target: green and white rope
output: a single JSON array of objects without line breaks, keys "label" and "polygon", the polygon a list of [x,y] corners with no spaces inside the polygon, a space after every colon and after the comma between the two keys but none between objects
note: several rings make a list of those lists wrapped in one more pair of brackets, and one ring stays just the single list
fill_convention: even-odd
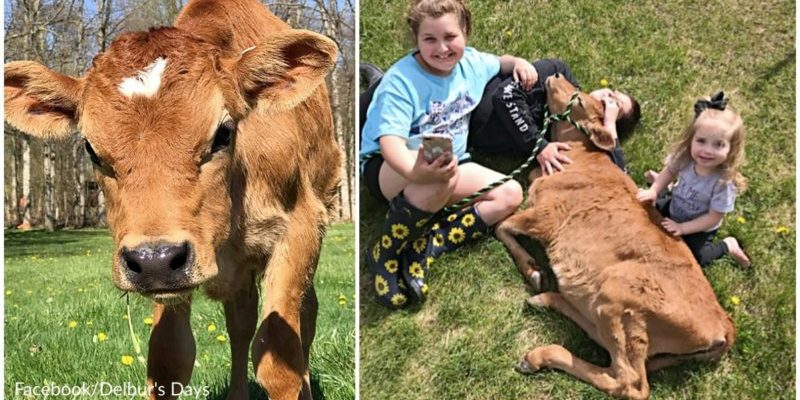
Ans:
[{"label": "green and white rope", "polygon": [[573,105],[577,101],[580,91],[574,92],[566,106],[565,111],[559,114],[551,114],[547,108],[545,110],[545,117],[539,137],[535,144],[531,154],[525,162],[508,175],[495,182],[488,185],[474,193],[445,208],[442,213],[446,214],[458,211],[471,202],[503,184],[517,177],[531,165],[536,158],[544,141],[544,137],[548,130],[551,123],[558,121],[567,121],[589,137],[589,134],[584,127],[572,119],[571,114]]}]

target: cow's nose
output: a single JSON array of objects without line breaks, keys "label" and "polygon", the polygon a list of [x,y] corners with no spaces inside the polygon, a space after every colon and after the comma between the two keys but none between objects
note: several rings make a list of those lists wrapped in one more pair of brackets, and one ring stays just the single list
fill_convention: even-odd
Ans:
[{"label": "cow's nose", "polygon": [[138,274],[147,275],[169,275],[174,272],[184,269],[189,263],[191,252],[191,248],[188,242],[184,242],[179,244],[144,244],[131,249],[124,249],[122,253],[122,258],[127,269]]}]

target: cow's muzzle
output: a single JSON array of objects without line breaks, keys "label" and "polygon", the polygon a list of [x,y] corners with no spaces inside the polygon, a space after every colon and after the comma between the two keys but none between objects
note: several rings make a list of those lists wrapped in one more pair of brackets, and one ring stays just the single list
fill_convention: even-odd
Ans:
[{"label": "cow's muzzle", "polygon": [[133,286],[140,292],[153,294],[182,291],[191,288],[191,271],[195,261],[193,246],[188,241],[176,244],[160,242],[144,244],[131,248],[122,248],[120,256],[125,274]]}]

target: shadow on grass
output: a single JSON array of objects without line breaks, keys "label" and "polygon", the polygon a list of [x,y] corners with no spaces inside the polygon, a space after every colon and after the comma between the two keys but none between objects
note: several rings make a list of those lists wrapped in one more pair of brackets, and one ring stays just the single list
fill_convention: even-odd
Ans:
[{"label": "shadow on grass", "polygon": [[[5,257],[46,256],[57,256],[62,257],[67,256],[82,255],[88,250],[97,250],[98,244],[102,246],[110,245],[111,239],[109,231],[100,229],[88,229],[86,230],[65,230],[50,232],[43,230],[20,231],[16,230],[5,230],[4,235],[4,241]],[[87,243],[91,243],[91,247],[86,247]]]},{"label": "shadow on grass", "polygon": [[[248,385],[248,389],[249,399],[254,400],[267,400],[268,398],[266,392],[261,388],[257,382],[253,380],[249,380]],[[212,387],[206,400],[225,400],[228,392],[228,384]],[[322,390],[319,380],[313,373],[311,376],[311,381],[312,397],[316,400],[325,400],[326,397]]]}]

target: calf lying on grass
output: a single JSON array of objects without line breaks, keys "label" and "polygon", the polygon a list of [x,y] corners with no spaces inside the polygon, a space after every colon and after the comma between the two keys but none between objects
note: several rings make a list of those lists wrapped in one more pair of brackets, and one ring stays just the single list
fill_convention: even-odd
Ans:
[{"label": "calf lying on grass", "polygon": [[[518,370],[525,373],[535,372],[544,367],[560,369],[612,395],[627,398],[644,399],[649,397],[648,372],[690,360],[717,360],[734,345],[735,331],[732,321],[719,304],[709,283],[686,245],[660,228],[660,216],[654,208],[640,204],[636,198],[637,189],[633,181],[615,166],[604,151],[614,148],[615,138],[602,128],[602,105],[587,94],[581,93],[572,108],[572,117],[587,130],[588,136],[567,122],[556,122],[552,140],[569,143],[572,149],[564,153],[574,161],[565,171],[532,180],[526,209],[504,220],[496,230],[498,238],[505,244],[523,275],[539,290],[540,274],[531,255],[521,247],[515,236],[524,235],[540,241],[546,250],[558,284],[558,292],[539,293],[528,300],[531,305],[551,307],[571,319],[610,354],[611,366],[604,368],[583,361],[558,344],[534,348],[519,363]],[[547,80],[549,110],[558,113],[564,112],[575,89],[563,76],[555,75]]]},{"label": "calf lying on grass", "polygon": [[[108,218],[116,248],[113,258],[113,280],[121,290],[141,293],[154,299],[154,322],[147,361],[147,378],[152,398],[173,398],[171,388],[188,384],[195,360],[195,344],[190,325],[191,293],[199,288],[224,304],[232,355],[229,399],[247,399],[247,363],[251,340],[256,379],[273,399],[311,398],[308,359],[315,332],[317,301],[313,283],[322,238],[339,179],[341,151],[336,141],[324,78],[335,62],[338,50],[331,40],[311,32],[291,29],[255,0],[190,0],[173,27],[120,35],[105,52],[97,56],[84,77],[74,79],[27,60],[5,65],[5,115],[7,122],[25,132],[44,138],[63,138],[80,129],[107,200]],[[263,294],[262,317],[257,317],[259,287]]]}]

